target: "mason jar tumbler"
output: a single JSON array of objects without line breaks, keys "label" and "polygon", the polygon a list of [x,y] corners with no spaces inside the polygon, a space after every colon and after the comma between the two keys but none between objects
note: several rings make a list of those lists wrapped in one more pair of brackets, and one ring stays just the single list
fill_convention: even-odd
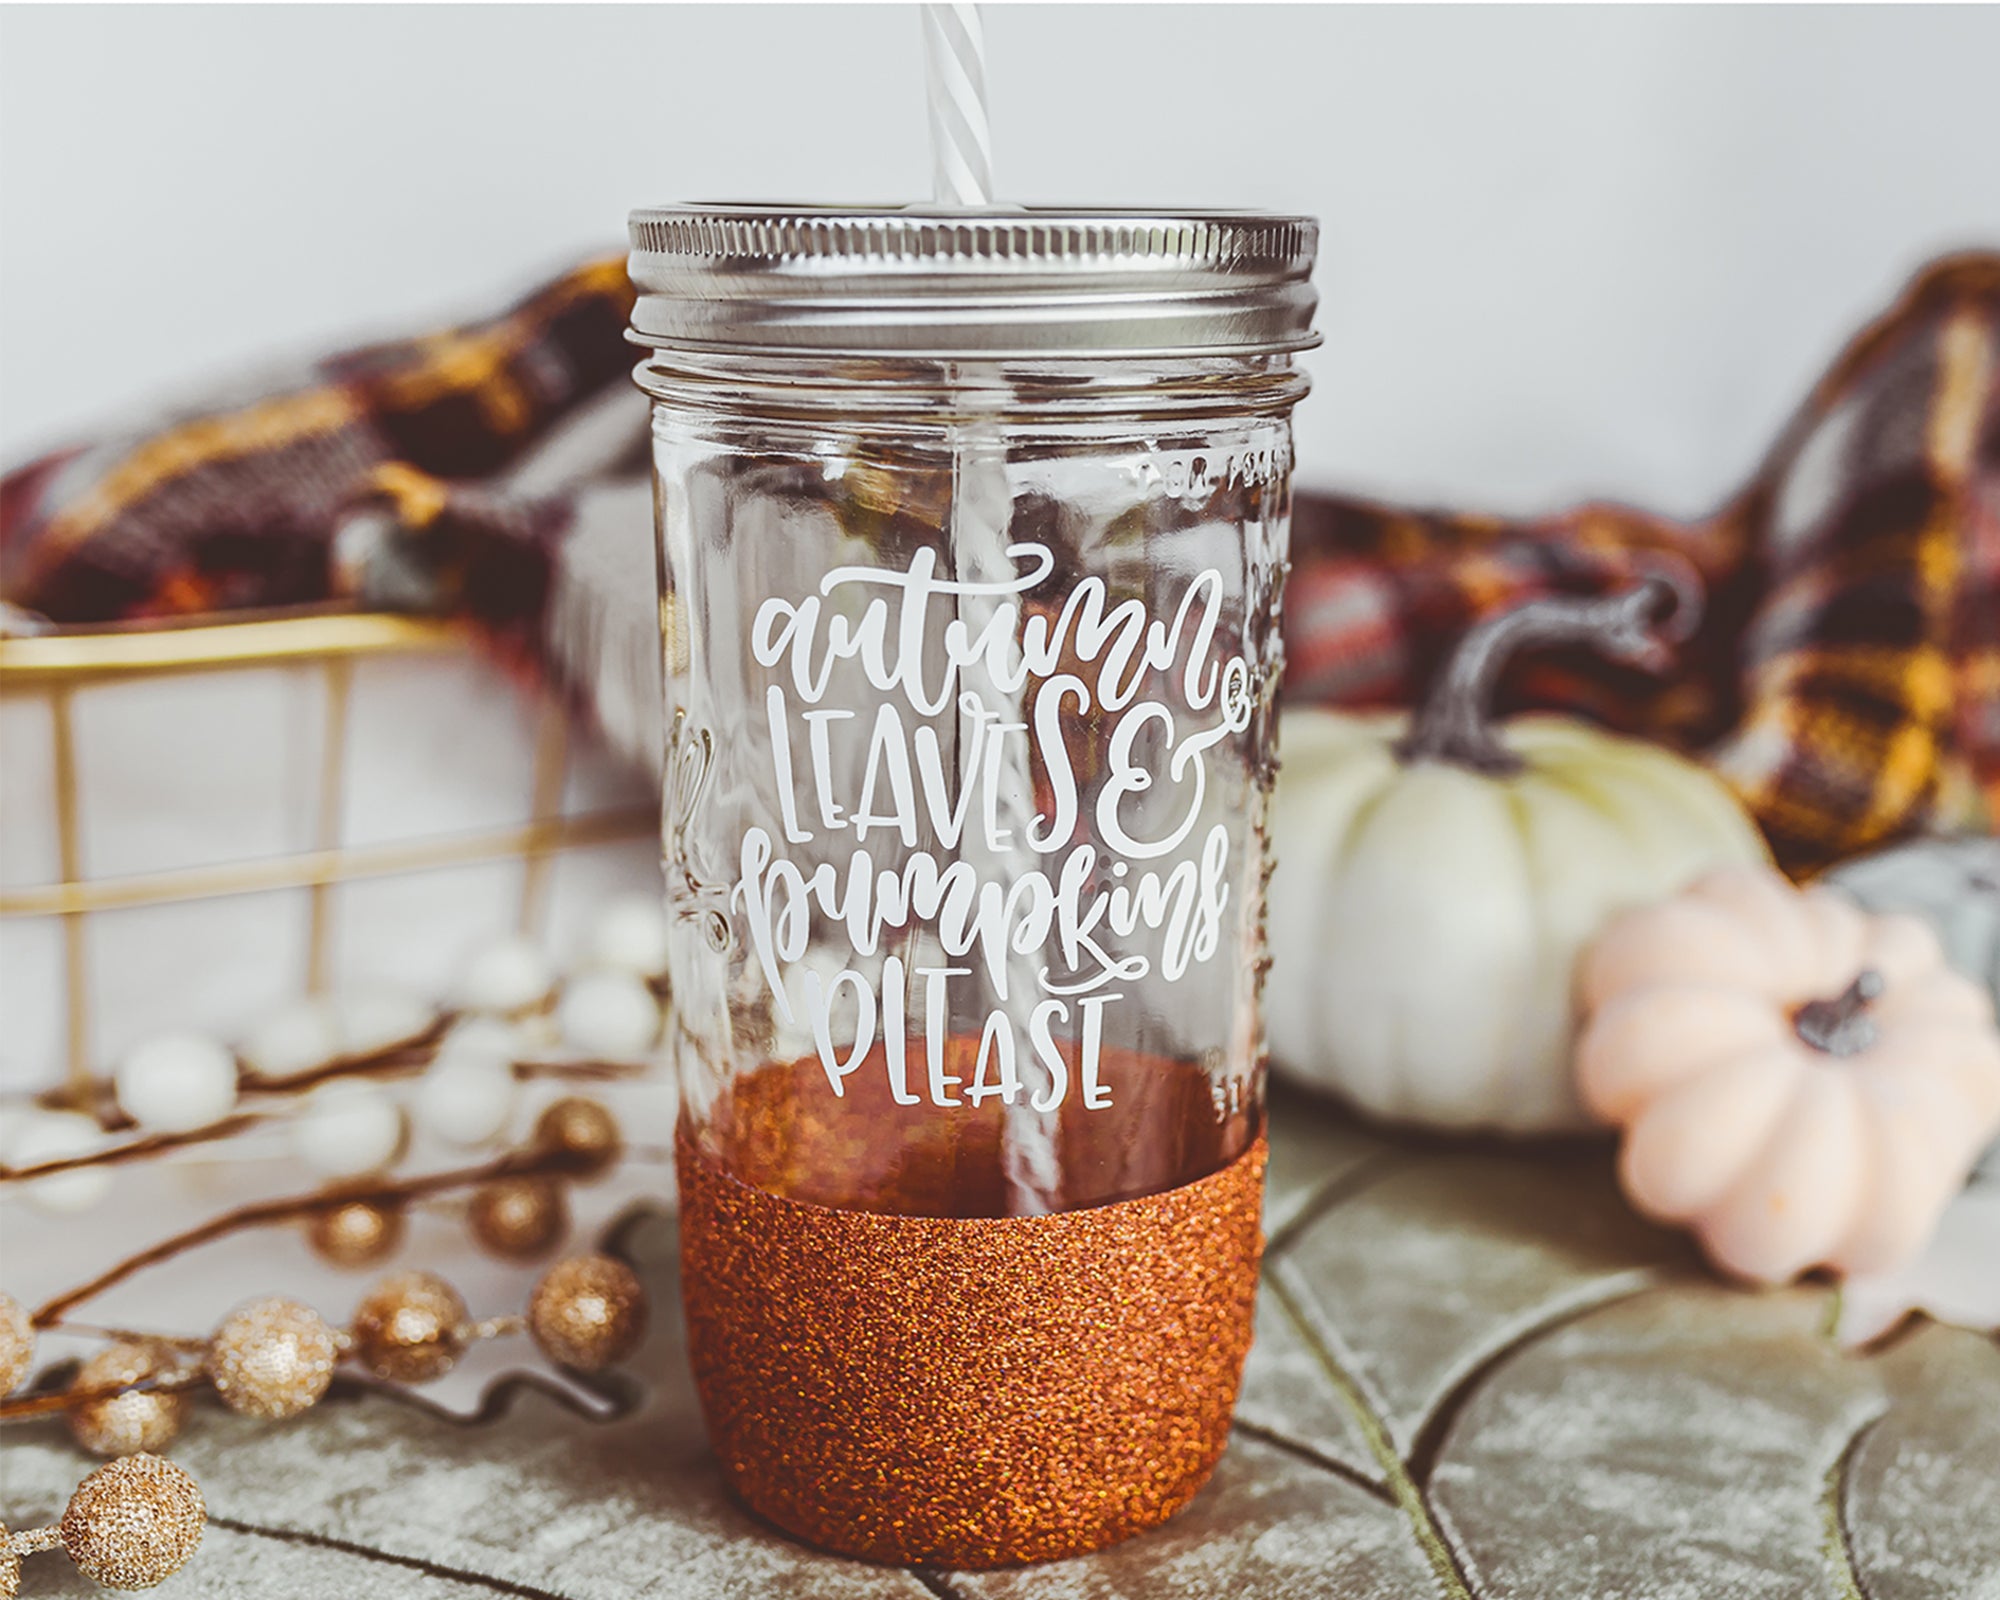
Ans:
[{"label": "mason jar tumbler", "polygon": [[1306,386],[1292,356],[1312,343],[1312,221],[1241,213],[877,210],[710,206],[645,209],[632,217],[638,381],[651,397],[666,703],[663,849],[671,924],[685,1296],[695,1377],[723,1471],[751,1507],[821,1546],[882,1559],[990,1566],[1092,1548],[1166,1517],[1200,1487],[1221,1449],[1250,1332],[1262,1167],[1264,895],[1294,406]]}]

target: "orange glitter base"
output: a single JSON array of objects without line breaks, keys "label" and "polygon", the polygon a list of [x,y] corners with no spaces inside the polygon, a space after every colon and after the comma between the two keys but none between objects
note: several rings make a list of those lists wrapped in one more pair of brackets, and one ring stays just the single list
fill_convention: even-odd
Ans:
[{"label": "orange glitter base", "polygon": [[985,1568],[1085,1553],[1167,1519],[1201,1489],[1224,1449],[1252,1331],[1266,1147],[1263,1137],[1212,1176],[1144,1198],[1043,1217],[906,1217],[840,1209],[783,1198],[739,1181],[704,1156],[683,1126],[678,1137],[683,1285],[694,1371],[714,1448],[733,1487],[754,1511],[823,1549],[882,1561]]}]

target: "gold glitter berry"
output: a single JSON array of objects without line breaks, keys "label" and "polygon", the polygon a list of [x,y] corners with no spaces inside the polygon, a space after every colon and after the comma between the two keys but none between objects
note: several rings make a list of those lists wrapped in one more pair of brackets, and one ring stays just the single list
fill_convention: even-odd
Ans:
[{"label": "gold glitter berry", "polygon": [[469,1227],[477,1243],[495,1255],[511,1261],[531,1261],[543,1258],[558,1245],[569,1229],[569,1210],[564,1188],[557,1180],[544,1176],[513,1176],[494,1180],[475,1189],[468,1207]]},{"label": "gold glitter berry", "polygon": [[32,1365],[37,1336],[28,1314],[11,1296],[0,1291],[0,1396],[11,1394],[27,1376]]},{"label": "gold glitter berry", "polygon": [[109,1589],[131,1590],[155,1587],[182,1569],[200,1544],[207,1513],[199,1487],[185,1471],[152,1454],[137,1454],[111,1462],[86,1478],[72,1496],[60,1522],[60,1540],[74,1564],[87,1578]]},{"label": "gold glitter berry", "polygon": [[377,1286],[357,1308],[351,1333],[362,1361],[380,1377],[415,1384],[440,1377],[455,1365],[465,1345],[466,1306],[455,1289],[432,1272],[410,1271],[390,1276]]},{"label": "gold glitter berry", "polygon": [[684,1293],[693,1366],[714,1448],[733,1487],[753,1509],[817,1546],[875,1560],[980,1569],[1091,1551],[1165,1520],[1198,1492],[1223,1452],[1251,1335],[1261,1240],[1264,1138],[1211,1176],[1140,1199],[1040,1217],[907,1217],[839,1209],[784,1198],[740,1182],[704,1157],[684,1124],[678,1136]]},{"label": "gold glitter berry", "polygon": [[314,1212],[308,1220],[307,1233],[310,1246],[323,1259],[342,1268],[355,1269],[379,1264],[398,1248],[406,1231],[406,1216],[402,1207],[371,1201],[349,1200]]},{"label": "gold glitter berry", "polygon": [[528,1310],[529,1329],[536,1343],[552,1361],[584,1371],[600,1371],[629,1355],[643,1336],[647,1318],[647,1302],[642,1285],[629,1266],[605,1255],[572,1257],[556,1264],[535,1284]]},{"label": "gold glitter berry", "polygon": [[585,1181],[601,1176],[616,1162],[622,1151],[622,1135],[616,1120],[602,1104],[585,1096],[567,1096],[552,1103],[537,1117],[531,1143],[536,1150],[559,1158],[565,1173]]},{"label": "gold glitter berry", "polygon": [[211,1337],[206,1367],[217,1394],[231,1410],[262,1420],[279,1420],[298,1415],[317,1403],[330,1385],[339,1352],[335,1333],[314,1309],[286,1298],[274,1297],[253,1301],[230,1314]]},{"label": "gold glitter berry", "polygon": [[[68,1419],[73,1436],[84,1449],[101,1456],[124,1456],[163,1449],[177,1437],[187,1417],[191,1399],[185,1391],[145,1390],[116,1394],[84,1402],[68,1411]],[[167,1347],[148,1343],[117,1343],[101,1351],[82,1366],[71,1386],[74,1391],[110,1389],[163,1377],[177,1370],[178,1361]]]}]

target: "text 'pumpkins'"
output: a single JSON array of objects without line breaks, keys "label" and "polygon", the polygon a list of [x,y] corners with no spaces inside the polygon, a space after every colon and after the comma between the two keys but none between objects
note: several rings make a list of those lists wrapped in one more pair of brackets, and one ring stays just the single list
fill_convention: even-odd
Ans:
[{"label": "text 'pumpkins'", "polygon": [[1613,599],[1534,599],[1468,632],[1418,717],[1295,709],[1283,713],[1272,831],[1277,866],[1267,898],[1272,965],[1265,993],[1274,1063],[1293,1080],[1339,1093],[1374,1115],[1446,1128],[1545,1133],[1589,1126],[1572,1081],[1573,971],[1579,951],[1614,912],[1667,897],[1710,868],[1768,859],[1757,828],[1715,777],[1661,748],[1550,715],[1490,724],[1485,709],[1505,657],[1524,646],[1582,639],[1626,659],[1658,662],[1664,647],[1646,628],[1669,589],[1653,580]]}]

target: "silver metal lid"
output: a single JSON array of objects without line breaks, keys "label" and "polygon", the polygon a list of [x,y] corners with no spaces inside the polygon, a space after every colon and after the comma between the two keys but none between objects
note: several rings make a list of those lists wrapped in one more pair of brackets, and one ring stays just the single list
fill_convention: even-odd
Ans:
[{"label": "silver metal lid", "polygon": [[850,208],[719,204],[652,207],[632,212],[630,275],[639,292],[630,336],[653,348],[740,353],[1003,358],[1151,357],[1266,354],[1305,349],[1320,342],[1310,326],[1318,298],[1310,283],[1319,226],[1309,217],[1242,212],[1048,208]]}]

